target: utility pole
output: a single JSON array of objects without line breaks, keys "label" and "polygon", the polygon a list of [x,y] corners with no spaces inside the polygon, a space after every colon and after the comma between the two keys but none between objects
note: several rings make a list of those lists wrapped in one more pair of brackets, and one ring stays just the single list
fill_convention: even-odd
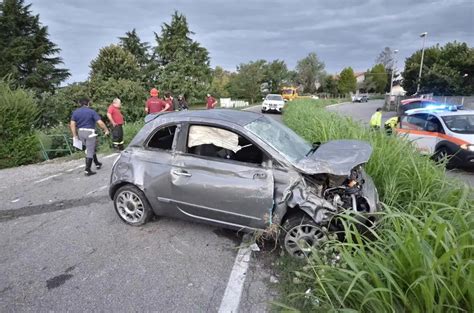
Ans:
[{"label": "utility pole", "polygon": [[420,86],[422,71],[424,55],[425,45],[425,40],[428,33],[426,32],[424,32],[420,34],[421,35],[419,36],[423,38],[422,51],[420,66],[419,74],[418,79],[418,81],[416,93],[417,95],[420,89]]},{"label": "utility pole", "polygon": [[396,54],[397,54],[399,50],[397,49],[396,49],[393,51],[394,55],[394,59],[391,71],[391,82],[390,95],[392,98],[393,94],[393,87],[394,73],[396,69],[396,62],[397,64]]}]

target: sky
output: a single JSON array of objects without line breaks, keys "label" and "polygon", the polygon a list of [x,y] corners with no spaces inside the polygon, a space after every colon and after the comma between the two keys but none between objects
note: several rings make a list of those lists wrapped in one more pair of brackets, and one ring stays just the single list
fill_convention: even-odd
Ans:
[{"label": "sky", "polygon": [[133,0],[30,0],[32,13],[40,15],[40,21],[49,28],[50,38],[62,50],[60,54],[64,61],[64,65],[72,74],[67,83],[87,80],[91,60],[97,56],[100,48],[118,42],[118,37],[135,28],[141,39],[154,45],[154,32],[160,33],[162,23],[169,23],[175,9],[186,16],[194,39],[209,51],[212,67],[219,66],[234,72],[238,64],[260,59],[270,60],[283,59],[292,70],[299,60],[314,51],[324,63],[327,73],[338,73],[345,67],[350,66],[356,71],[363,71],[373,66],[378,55],[387,46],[397,50],[398,68],[403,68],[404,60],[423,45],[419,34],[427,31],[426,46],[445,43],[456,40],[474,46],[474,0],[399,0],[395,1],[379,0],[273,0],[241,0],[237,1],[211,0]]}]

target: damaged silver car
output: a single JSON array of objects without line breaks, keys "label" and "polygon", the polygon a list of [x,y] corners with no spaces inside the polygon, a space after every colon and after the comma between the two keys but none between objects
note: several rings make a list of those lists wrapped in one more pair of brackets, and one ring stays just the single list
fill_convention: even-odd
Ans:
[{"label": "damaged silver car", "polygon": [[289,254],[296,257],[304,257],[311,247],[317,247],[328,238],[328,232],[335,231],[332,222],[334,215],[349,210],[371,215],[377,210],[378,202],[377,191],[371,179],[363,170],[363,164],[369,160],[372,150],[369,144],[361,141],[347,140],[331,141],[321,145],[311,145],[285,126],[258,113],[232,110],[195,110],[149,115],[144,126],[114,163],[111,177],[109,193],[119,217],[129,225],[142,225],[154,215],[168,216],[214,224],[223,227],[241,230],[264,230],[272,228],[280,229],[280,243]]}]

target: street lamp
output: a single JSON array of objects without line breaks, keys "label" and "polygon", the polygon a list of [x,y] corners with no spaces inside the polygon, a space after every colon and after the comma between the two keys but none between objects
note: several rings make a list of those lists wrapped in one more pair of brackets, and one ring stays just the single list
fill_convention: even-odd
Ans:
[{"label": "street lamp", "polygon": [[426,32],[424,32],[420,34],[420,38],[421,36],[423,38],[422,53],[420,65],[420,67],[418,79],[417,89],[416,93],[417,95],[420,89],[421,76],[422,72],[423,62],[424,57],[425,41],[426,37],[428,33]]},{"label": "street lamp", "polygon": [[[391,82],[390,95],[392,98],[393,94],[393,84],[394,74],[396,67],[396,63],[397,61],[396,56],[394,56],[394,60],[393,65],[391,71]],[[394,55],[396,55],[397,54],[399,50],[397,49],[396,49],[393,51]]]}]

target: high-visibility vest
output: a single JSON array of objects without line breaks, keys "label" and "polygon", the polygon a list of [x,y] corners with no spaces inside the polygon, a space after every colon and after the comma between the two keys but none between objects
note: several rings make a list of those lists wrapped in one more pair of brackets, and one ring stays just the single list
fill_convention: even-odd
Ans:
[{"label": "high-visibility vest", "polygon": [[391,128],[395,128],[397,126],[398,122],[398,117],[393,117],[391,118],[386,121],[384,125],[387,126]]},{"label": "high-visibility vest", "polygon": [[370,126],[373,127],[381,127],[382,121],[382,112],[378,111],[373,114],[370,120]]}]

